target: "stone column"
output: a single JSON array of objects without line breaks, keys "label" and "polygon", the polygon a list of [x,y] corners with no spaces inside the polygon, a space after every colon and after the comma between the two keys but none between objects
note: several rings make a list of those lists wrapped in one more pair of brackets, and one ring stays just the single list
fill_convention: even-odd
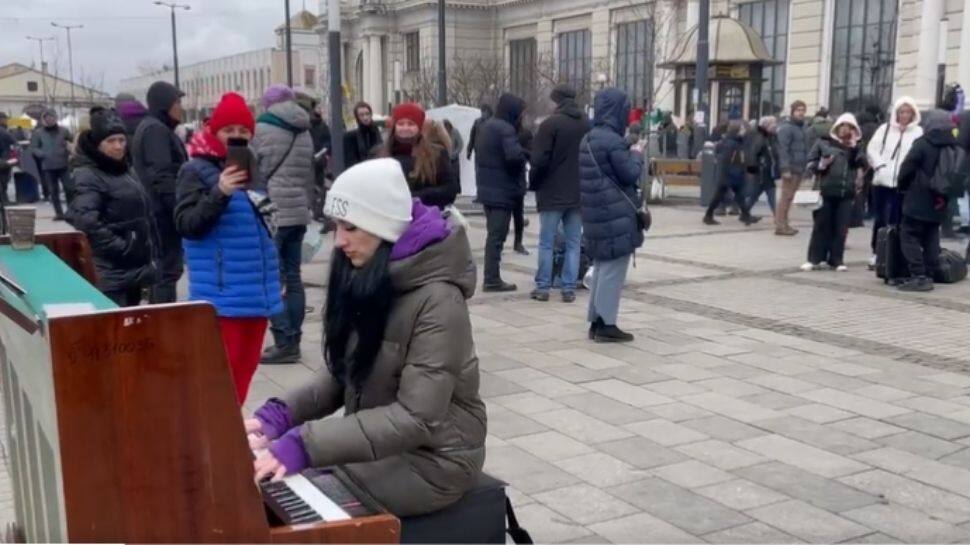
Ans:
[{"label": "stone column", "polygon": [[920,23],[919,44],[916,72],[916,90],[915,97],[918,107],[925,109],[934,108],[935,102],[939,48],[939,37],[940,21],[944,14],[944,2],[922,2]]},{"label": "stone column", "polygon": [[960,41],[960,50],[961,54],[958,66],[958,76],[957,81],[966,88],[970,86],[970,0],[964,0],[963,7],[961,32]]},{"label": "stone column", "polygon": [[365,72],[365,89],[364,95],[367,101],[373,108],[376,113],[385,113],[386,104],[383,98],[382,61],[381,35],[374,34],[367,37],[367,47],[364,59],[365,64],[364,68]]}]

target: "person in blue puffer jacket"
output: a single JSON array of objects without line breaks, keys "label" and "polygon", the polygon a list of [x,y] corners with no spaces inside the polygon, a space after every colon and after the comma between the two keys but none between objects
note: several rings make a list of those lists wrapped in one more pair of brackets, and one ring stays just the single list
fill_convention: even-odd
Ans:
[{"label": "person in blue puffer jacket", "polygon": [[594,126],[580,144],[580,172],[581,210],[588,255],[593,262],[594,273],[590,288],[588,319],[591,323],[589,337],[598,342],[628,342],[633,340],[633,335],[622,331],[616,326],[620,297],[632,254],[643,244],[644,237],[639,227],[636,210],[638,201],[637,188],[643,167],[642,154],[632,150],[623,138],[631,105],[626,93],[614,88],[607,88],[598,93],[594,100]]},{"label": "person in blue puffer jacket", "polygon": [[204,129],[196,133],[191,143],[192,157],[180,170],[177,180],[175,219],[176,229],[182,237],[189,274],[190,300],[209,302],[215,306],[223,341],[240,405],[245,401],[252,378],[258,365],[269,317],[283,311],[277,251],[268,229],[247,191],[256,184],[254,170],[246,171],[233,166],[225,166],[229,138],[252,139],[255,121],[242,96],[228,92],[222,98]]}]

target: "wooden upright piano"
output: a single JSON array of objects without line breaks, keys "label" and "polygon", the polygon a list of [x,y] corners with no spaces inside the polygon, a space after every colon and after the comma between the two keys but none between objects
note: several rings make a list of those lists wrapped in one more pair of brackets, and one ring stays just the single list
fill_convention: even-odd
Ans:
[{"label": "wooden upright piano", "polygon": [[8,464],[15,499],[17,535],[28,542],[329,542],[398,543],[401,522],[378,505],[340,469],[313,470],[279,483],[254,484],[252,454],[248,447],[213,308],[208,304],[187,303],[120,309],[93,287],[94,276],[89,247],[80,233],[39,234],[36,248],[16,252],[0,238],[0,373],[4,403]]}]

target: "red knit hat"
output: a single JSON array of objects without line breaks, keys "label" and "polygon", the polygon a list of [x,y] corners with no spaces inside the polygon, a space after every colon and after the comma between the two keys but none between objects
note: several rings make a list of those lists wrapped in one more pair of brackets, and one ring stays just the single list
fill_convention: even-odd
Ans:
[{"label": "red knit hat", "polygon": [[220,101],[213,112],[207,125],[208,129],[214,134],[223,128],[232,125],[241,125],[247,127],[252,133],[255,128],[255,120],[244,99],[240,94],[230,92],[223,95]]},{"label": "red knit hat", "polygon": [[396,106],[392,112],[392,118],[395,122],[402,119],[407,119],[413,122],[420,127],[424,126],[425,116],[425,111],[418,103],[403,103]]}]

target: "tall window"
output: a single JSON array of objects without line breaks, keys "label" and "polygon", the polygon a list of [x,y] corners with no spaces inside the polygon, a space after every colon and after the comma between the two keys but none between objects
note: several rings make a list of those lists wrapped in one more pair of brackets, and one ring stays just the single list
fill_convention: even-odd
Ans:
[{"label": "tall window", "polygon": [[420,49],[419,32],[415,31],[404,35],[405,40],[406,58],[406,72],[416,72],[420,70]]},{"label": "tall window", "polygon": [[[768,51],[775,60],[785,62],[787,58],[788,38],[789,0],[760,0],[739,5],[739,19],[753,28],[761,36]],[[763,73],[764,80],[761,85],[760,101],[756,104],[757,108],[751,114],[756,115],[774,115],[784,111],[785,64],[765,67]]]},{"label": "tall window", "polygon": [[510,54],[509,63],[510,89],[513,94],[531,100],[536,95],[536,40],[532,38],[509,41]]},{"label": "tall window", "polygon": [[616,66],[616,85],[630,97],[632,104],[639,107],[646,101],[652,103],[652,86],[654,55],[653,50],[653,35],[652,20],[643,20],[617,25]]},{"label": "tall window", "polygon": [[832,58],[832,71],[829,108],[834,112],[860,112],[868,105],[877,105],[882,110],[888,109],[891,100],[893,71],[895,55],[897,0],[840,0],[836,5]]},{"label": "tall window", "polygon": [[577,91],[577,95],[581,100],[588,97],[589,86],[591,75],[591,32],[587,29],[562,33],[557,36],[558,56],[558,78],[560,82],[570,85]]}]

